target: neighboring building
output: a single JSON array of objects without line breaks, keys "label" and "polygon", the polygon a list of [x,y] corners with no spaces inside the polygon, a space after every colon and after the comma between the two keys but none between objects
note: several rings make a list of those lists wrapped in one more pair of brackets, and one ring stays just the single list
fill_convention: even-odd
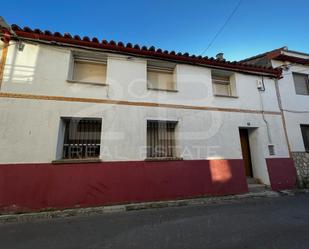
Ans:
[{"label": "neighboring building", "polygon": [[293,188],[296,181],[295,167],[290,157],[281,114],[276,95],[275,80],[281,76],[281,70],[265,67],[252,66],[236,62],[228,62],[221,58],[217,59],[165,51],[151,47],[103,41],[99,42],[97,38],[80,37],[28,28],[21,29],[13,24],[14,33],[3,29],[2,58],[4,69],[0,93],[0,164],[0,210],[26,210],[48,208],[60,208],[170,199],[209,195],[221,195],[248,192],[247,177],[252,177],[275,189]]},{"label": "neighboring building", "polygon": [[279,95],[281,103],[281,108],[283,112],[291,153],[294,159],[298,175],[298,180],[300,187],[309,187],[309,54],[288,50],[287,46],[269,52],[246,59],[241,62],[259,65],[270,66],[283,69],[282,78],[279,79],[278,83]]}]

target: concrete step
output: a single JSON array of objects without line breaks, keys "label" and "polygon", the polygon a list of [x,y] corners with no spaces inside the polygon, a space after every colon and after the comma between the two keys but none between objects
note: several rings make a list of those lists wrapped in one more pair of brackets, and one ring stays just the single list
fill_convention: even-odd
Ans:
[{"label": "concrete step", "polygon": [[247,183],[250,184],[259,184],[260,182],[258,179],[250,177],[247,177]]},{"label": "concrete step", "polygon": [[249,192],[254,193],[258,192],[262,192],[266,190],[267,190],[267,186],[263,185],[264,184],[260,184],[254,183],[256,184],[248,184],[248,186]]}]

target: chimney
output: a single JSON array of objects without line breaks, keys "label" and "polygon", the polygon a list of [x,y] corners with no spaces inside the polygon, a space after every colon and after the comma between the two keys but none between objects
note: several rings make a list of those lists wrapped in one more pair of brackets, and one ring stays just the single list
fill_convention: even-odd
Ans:
[{"label": "chimney", "polygon": [[225,60],[224,57],[224,53],[221,53],[221,52],[217,54],[216,57],[217,60]]}]

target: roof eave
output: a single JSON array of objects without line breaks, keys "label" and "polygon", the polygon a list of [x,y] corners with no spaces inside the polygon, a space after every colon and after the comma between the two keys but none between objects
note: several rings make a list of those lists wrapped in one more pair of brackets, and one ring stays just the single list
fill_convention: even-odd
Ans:
[{"label": "roof eave", "polygon": [[237,62],[229,62],[207,57],[197,56],[192,55],[192,56],[174,52],[163,51],[160,49],[141,47],[136,48],[132,46],[125,45],[121,42],[117,44],[112,41],[99,42],[97,38],[90,40],[87,36],[82,39],[78,39],[69,35],[64,36],[57,32],[53,34],[50,33],[46,34],[41,31],[26,31],[18,29],[14,29],[17,36],[12,38],[17,39],[27,39],[38,42],[43,41],[51,43],[54,45],[58,45],[77,46],[85,48],[92,48],[100,50],[124,54],[128,54],[136,56],[147,57],[172,61],[197,65],[206,66],[206,65],[213,68],[219,68],[259,75],[265,75],[271,77],[279,78],[281,74],[281,70],[266,67],[249,65]]}]

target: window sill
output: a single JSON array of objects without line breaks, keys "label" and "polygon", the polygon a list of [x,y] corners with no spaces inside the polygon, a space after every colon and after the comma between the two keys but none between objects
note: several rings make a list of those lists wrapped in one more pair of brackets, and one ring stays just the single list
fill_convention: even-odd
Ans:
[{"label": "window sill", "polygon": [[97,163],[102,162],[102,160],[98,158],[89,158],[87,159],[64,159],[54,160],[53,159],[52,164],[72,164],[89,163]]},{"label": "window sill", "polygon": [[81,81],[75,80],[71,80],[67,79],[67,82],[72,83],[88,84],[93,85],[104,86],[108,86],[108,85],[107,83],[93,82]]},{"label": "window sill", "polygon": [[174,89],[165,89],[155,88],[147,87],[148,90],[162,91],[169,92],[178,92],[178,90]]},{"label": "window sill", "polygon": [[145,161],[179,161],[184,159],[180,157],[157,157],[155,158],[146,158]]},{"label": "window sill", "polygon": [[226,95],[218,94],[214,94],[215,97],[220,97],[233,98],[239,98],[239,96],[233,95]]},{"label": "window sill", "polygon": [[309,94],[304,94],[296,93],[296,95],[305,96],[309,96]]}]

